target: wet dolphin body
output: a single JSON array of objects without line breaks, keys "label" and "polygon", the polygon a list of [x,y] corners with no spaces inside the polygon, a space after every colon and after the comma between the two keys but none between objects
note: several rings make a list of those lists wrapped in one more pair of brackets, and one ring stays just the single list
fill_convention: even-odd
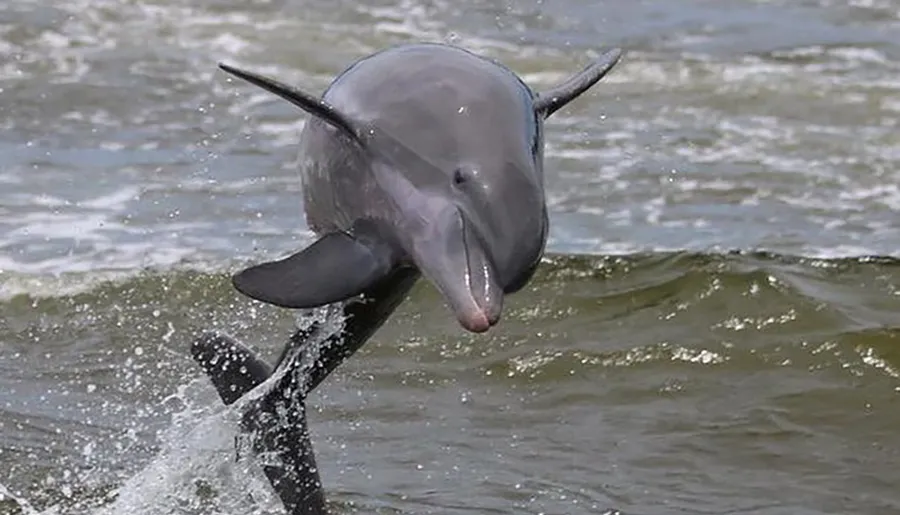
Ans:
[{"label": "wet dolphin body", "polygon": [[[331,336],[305,382],[297,378],[309,333],[295,333],[278,364],[289,372],[246,412],[244,429],[262,434],[257,447],[278,456],[281,464],[265,466],[267,476],[290,514],[325,514],[324,498],[308,434],[304,403],[306,395],[383,324],[423,274],[441,293],[463,328],[473,332],[484,332],[500,320],[504,295],[518,291],[529,282],[543,254],[549,231],[543,177],[543,121],[599,81],[618,61],[622,52],[614,49],[554,89],[537,95],[510,69],[462,49],[437,43],[393,47],[358,61],[334,80],[321,99],[266,77],[225,65],[220,68],[283,98],[313,115],[300,136],[301,170],[307,222],[319,239],[291,257],[250,267],[232,277],[235,288],[253,299],[285,308],[312,308],[342,301],[348,319],[342,334]],[[224,403],[232,403],[268,378],[272,369],[240,344],[222,335],[206,334],[193,344],[194,357],[210,376]]]}]

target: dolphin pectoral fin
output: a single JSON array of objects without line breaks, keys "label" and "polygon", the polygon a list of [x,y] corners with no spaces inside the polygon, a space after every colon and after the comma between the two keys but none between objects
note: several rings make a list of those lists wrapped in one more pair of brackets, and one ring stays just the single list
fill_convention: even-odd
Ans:
[{"label": "dolphin pectoral fin", "polygon": [[350,235],[342,231],[327,234],[305,249],[287,258],[254,266],[240,272],[233,277],[233,286],[243,294],[256,300],[286,308],[298,309],[322,306],[354,297],[387,275],[395,265],[394,252],[388,244],[375,238],[361,238],[359,234]]},{"label": "dolphin pectoral fin", "polygon": [[220,62],[219,68],[250,83],[268,91],[284,99],[312,115],[330,124],[355,141],[362,143],[365,132],[360,124],[325,101],[301,90],[287,85],[279,81],[251,72],[240,69]]},{"label": "dolphin pectoral fin", "polygon": [[545,92],[540,93],[534,102],[534,108],[536,112],[546,118],[579,96],[605,76],[619,61],[623,53],[621,49],[616,48],[607,52],[580,72],[561,84]]},{"label": "dolphin pectoral fin", "polygon": [[226,335],[213,332],[207,332],[202,335],[192,344],[191,353],[195,361],[202,367],[209,377],[224,404],[228,405],[232,404],[245,394],[263,382],[271,373],[271,369],[268,364],[256,357],[253,352],[240,343]]}]

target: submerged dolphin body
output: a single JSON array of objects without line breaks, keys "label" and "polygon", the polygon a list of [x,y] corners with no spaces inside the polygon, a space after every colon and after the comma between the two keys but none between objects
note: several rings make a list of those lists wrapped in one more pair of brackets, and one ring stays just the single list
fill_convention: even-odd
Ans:
[{"label": "submerged dolphin body", "polygon": [[[459,48],[434,43],[393,47],[358,61],[334,80],[321,99],[266,77],[221,64],[222,69],[282,97],[314,116],[300,134],[301,172],[307,221],[319,239],[291,257],[250,267],[232,277],[235,288],[254,299],[285,308],[311,308],[343,301],[347,322],[342,334],[333,336],[304,382],[297,379],[307,333],[294,334],[278,366],[288,368],[284,378],[246,412],[244,430],[260,433],[259,449],[278,455],[280,465],[266,467],[267,476],[291,515],[326,513],[305,417],[305,396],[385,322],[422,274],[438,289],[465,330],[484,333],[500,319],[504,296],[525,287],[540,262],[549,233],[543,174],[543,121],[601,79],[618,62],[622,51],[614,49],[556,88],[538,95],[508,68]],[[224,402],[231,403],[264,381],[271,369],[236,341],[209,333],[194,343],[194,357],[207,371]]]}]

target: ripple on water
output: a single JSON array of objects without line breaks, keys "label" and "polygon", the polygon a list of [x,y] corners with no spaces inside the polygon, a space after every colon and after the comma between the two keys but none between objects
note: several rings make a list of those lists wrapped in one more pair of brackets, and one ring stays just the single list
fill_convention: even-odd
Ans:
[{"label": "ripple on water", "polygon": [[[480,337],[463,334],[433,290],[421,285],[391,322],[316,395],[313,427],[323,472],[339,511],[595,513],[621,506],[623,512],[896,513],[896,397],[898,389],[897,264],[888,257],[838,259],[843,256],[900,254],[897,224],[900,97],[897,0],[740,1],[550,2],[285,1],[85,0],[63,3],[9,0],[0,11],[0,143],[0,426],[0,513],[27,511],[94,513],[96,505],[253,513],[276,507],[257,472],[232,462],[229,423],[185,351],[195,331],[216,327],[232,331],[268,356],[275,355],[294,320],[237,296],[228,284],[229,270],[293,251],[311,241],[302,217],[294,142],[307,117],[269,94],[225,77],[214,65],[227,60],[320,92],[351,61],[383,46],[420,39],[456,42],[507,63],[540,91],[562,81],[608,44],[628,47],[627,57],[602,84],[548,121],[546,181],[553,225],[548,256],[532,286],[509,298],[500,332]],[[216,492],[234,481],[251,488]],[[565,257],[575,252],[602,254],[596,258]]]}]

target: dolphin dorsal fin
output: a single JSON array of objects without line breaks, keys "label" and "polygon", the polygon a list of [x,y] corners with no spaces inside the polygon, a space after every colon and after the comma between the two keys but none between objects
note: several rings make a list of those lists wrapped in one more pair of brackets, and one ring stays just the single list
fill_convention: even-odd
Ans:
[{"label": "dolphin dorsal fin", "polygon": [[607,52],[578,73],[563,83],[545,92],[539,94],[534,102],[534,108],[536,112],[546,118],[579,96],[605,76],[618,62],[623,54],[622,49],[616,48]]},{"label": "dolphin dorsal fin", "polygon": [[290,102],[310,114],[330,124],[357,142],[362,143],[364,132],[358,123],[327,102],[315,96],[271,78],[237,68],[220,62],[219,68],[226,72],[268,91]]}]

